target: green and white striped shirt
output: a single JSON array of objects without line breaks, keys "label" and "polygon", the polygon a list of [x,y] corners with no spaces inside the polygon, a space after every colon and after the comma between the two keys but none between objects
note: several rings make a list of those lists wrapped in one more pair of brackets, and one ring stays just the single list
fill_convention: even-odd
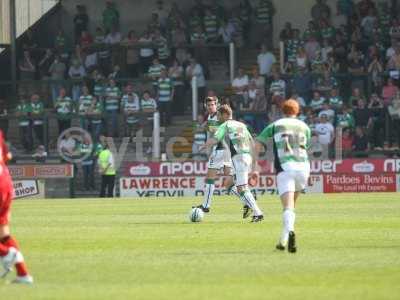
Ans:
[{"label": "green and white striped shirt", "polygon": [[121,93],[120,94],[120,89],[116,86],[114,87],[107,87],[105,91],[105,109],[107,112],[119,110],[119,101]]},{"label": "green and white striped shirt", "polygon": [[242,154],[250,154],[252,150],[253,144],[253,139],[245,124],[234,120],[229,120],[220,125],[218,129],[214,135],[214,138],[221,143],[224,139],[229,146],[231,154],[231,157]]},{"label": "green and white striped shirt", "polygon": [[208,40],[215,39],[217,36],[218,25],[218,21],[216,15],[211,15],[209,16],[205,16],[204,19],[204,24],[206,35]]},{"label": "green and white striped shirt", "polygon": [[93,98],[93,96],[91,95],[82,95],[79,100],[79,114],[81,114],[82,115],[87,113],[91,105]]},{"label": "green and white striped shirt", "polygon": [[293,170],[300,171],[304,170],[309,167],[309,161],[307,151],[311,143],[311,130],[304,122],[299,120],[296,118],[282,118],[266,127],[256,139],[264,144],[269,138],[273,139],[275,162],[275,168],[278,173],[284,170],[287,171]]},{"label": "green and white striped shirt", "polygon": [[274,8],[272,2],[268,0],[263,0],[256,9],[256,19],[258,23],[263,24],[271,24],[272,22],[272,18],[274,14]]},{"label": "green and white striped shirt", "polygon": [[161,102],[167,102],[172,101],[172,95],[173,87],[174,87],[172,79],[168,78],[159,78],[158,81],[158,90],[159,96],[158,101]]}]

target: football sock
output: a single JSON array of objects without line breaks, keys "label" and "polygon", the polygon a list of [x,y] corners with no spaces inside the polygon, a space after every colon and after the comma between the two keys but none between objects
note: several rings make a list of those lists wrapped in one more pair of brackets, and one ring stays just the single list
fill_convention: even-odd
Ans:
[{"label": "football sock", "polygon": [[12,247],[18,250],[17,258],[17,262],[15,265],[16,270],[18,276],[24,276],[28,275],[28,271],[21,252],[19,251],[19,247],[17,242],[13,237],[9,236],[7,236],[1,240],[1,245],[7,248],[7,252],[8,254],[8,249]]},{"label": "football sock", "polygon": [[229,190],[229,191],[236,196],[242,201],[243,205],[247,205],[247,204],[244,200],[240,195],[238,191],[237,192],[237,187],[234,185],[233,185],[227,189]]},{"label": "football sock", "polygon": [[263,215],[262,211],[261,211],[256,202],[253,195],[250,190],[245,190],[240,193],[243,202],[245,202],[253,211],[255,216],[258,216]]},{"label": "football sock", "polygon": [[204,208],[208,208],[211,206],[212,198],[215,188],[215,181],[212,179],[207,179],[206,181],[205,196],[204,201],[202,205]]},{"label": "football sock", "polygon": [[282,217],[283,226],[281,238],[281,242],[282,244],[286,244],[288,239],[288,236],[290,231],[294,231],[295,215],[295,214],[294,210],[290,209],[284,209]]}]

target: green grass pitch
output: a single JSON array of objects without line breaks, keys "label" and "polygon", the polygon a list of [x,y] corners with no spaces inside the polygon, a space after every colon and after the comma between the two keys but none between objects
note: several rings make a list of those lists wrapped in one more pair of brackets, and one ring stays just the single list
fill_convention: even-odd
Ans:
[{"label": "green grass pitch", "polygon": [[296,228],[298,245],[298,252],[294,254],[278,252],[274,250],[281,229],[281,208],[276,196],[264,196],[259,202],[265,213],[266,220],[258,225],[241,220],[241,205],[234,197],[216,197],[211,213],[207,215],[202,223],[189,223],[188,215],[191,205],[200,203],[201,198],[126,200],[27,200],[14,202],[12,224],[13,232],[19,240],[27,262],[35,279],[34,286],[16,286],[0,280],[0,299],[82,299],[86,300],[115,299],[291,299],[400,299],[400,194],[339,194],[334,195],[308,195],[301,197],[297,210]]}]

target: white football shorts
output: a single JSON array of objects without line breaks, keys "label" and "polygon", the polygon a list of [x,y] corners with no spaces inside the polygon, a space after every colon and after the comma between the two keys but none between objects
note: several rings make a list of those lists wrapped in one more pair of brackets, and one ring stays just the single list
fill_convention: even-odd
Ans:
[{"label": "white football shorts", "polygon": [[248,184],[249,174],[251,172],[252,162],[252,156],[249,154],[237,154],[239,155],[235,155],[232,159],[232,163],[234,171],[235,177],[235,182],[236,186],[243,186]]},{"label": "white football shorts", "polygon": [[300,192],[304,190],[306,188],[309,176],[310,176],[310,171],[308,170],[301,171],[295,170],[287,170],[289,171],[284,171],[280,172],[277,176],[277,184],[278,192],[280,196],[288,192]]}]

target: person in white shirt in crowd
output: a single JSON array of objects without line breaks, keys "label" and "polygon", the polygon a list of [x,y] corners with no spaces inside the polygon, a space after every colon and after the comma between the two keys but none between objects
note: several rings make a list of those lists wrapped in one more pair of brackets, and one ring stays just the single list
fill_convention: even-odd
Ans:
[{"label": "person in white shirt in crowd", "polygon": [[391,47],[389,47],[386,51],[386,58],[388,62],[395,54],[396,52],[397,51],[395,50],[399,48],[399,41],[398,43],[397,39],[392,39],[391,42]]},{"label": "person in white shirt in crowd", "polygon": [[260,74],[266,77],[270,77],[272,67],[277,61],[273,53],[270,52],[270,51],[264,43],[261,47],[261,51],[257,58],[257,62],[259,67],[259,70]]},{"label": "person in white shirt in crowd", "polygon": [[72,99],[76,104],[79,100],[82,86],[81,82],[86,75],[86,71],[81,62],[79,59],[74,59],[71,66],[70,67],[68,72],[69,78],[75,81],[72,87]]},{"label": "person in white shirt in crowd", "polygon": [[317,134],[318,138],[318,142],[320,143],[324,150],[324,158],[328,158],[329,156],[330,145],[333,143],[335,135],[335,131],[333,126],[332,124],[328,122],[328,117],[326,114],[322,114],[319,119],[319,121],[315,126],[315,133]]},{"label": "person in white shirt in crowd", "polygon": [[240,67],[238,70],[238,74],[236,78],[232,81],[232,86],[234,91],[236,95],[236,99],[234,100],[241,102],[247,100],[248,95],[247,93],[249,85],[249,80],[248,75],[245,74],[243,68]]},{"label": "person in white shirt in crowd", "polygon": [[196,77],[197,82],[198,94],[198,98],[201,99],[205,99],[206,93],[206,82],[204,73],[203,68],[199,63],[197,63],[196,59],[192,58],[190,59],[190,63],[186,68],[186,78],[190,80],[189,84],[194,76],[195,77]]}]

